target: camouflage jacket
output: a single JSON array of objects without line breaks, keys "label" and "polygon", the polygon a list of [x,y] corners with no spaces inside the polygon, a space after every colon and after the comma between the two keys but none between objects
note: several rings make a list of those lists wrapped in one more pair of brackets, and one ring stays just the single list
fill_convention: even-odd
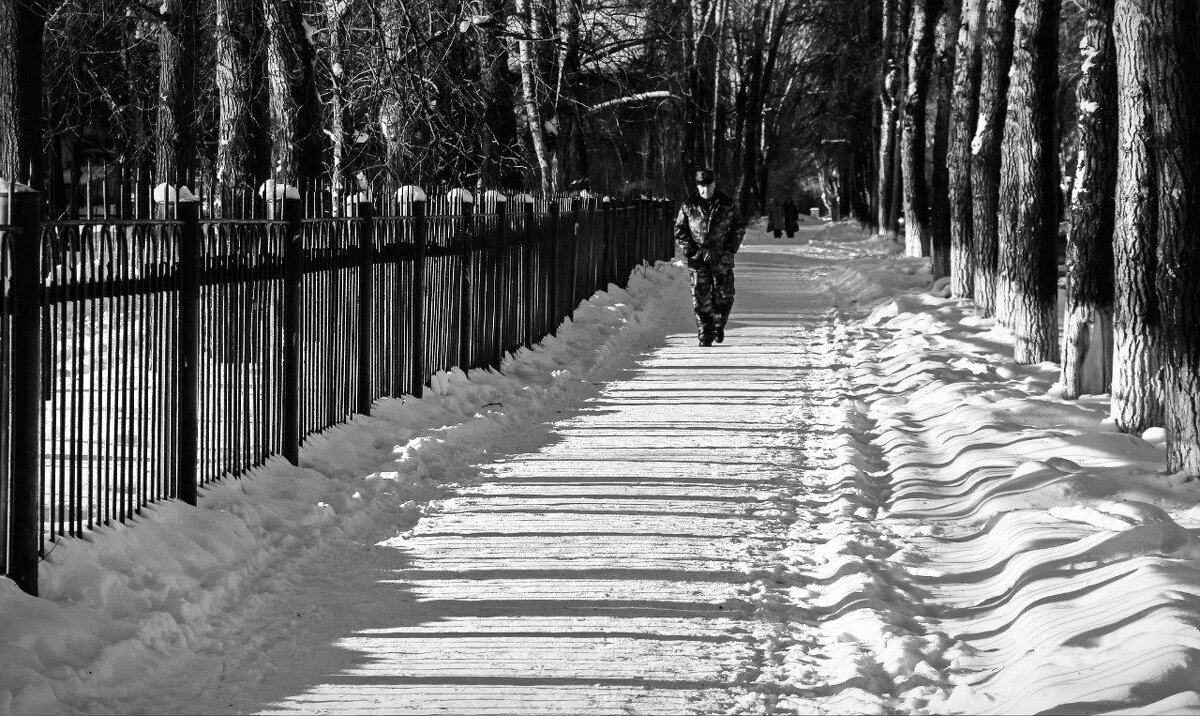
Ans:
[{"label": "camouflage jacket", "polygon": [[[709,201],[704,200],[694,193],[681,207],[674,224],[675,240],[687,259],[687,266],[692,269],[723,272],[731,270],[734,265],[734,256],[741,246],[744,235],[744,227],[740,213],[729,196],[718,190]],[[707,249],[710,255],[710,261],[706,263],[696,256],[701,249]]]}]

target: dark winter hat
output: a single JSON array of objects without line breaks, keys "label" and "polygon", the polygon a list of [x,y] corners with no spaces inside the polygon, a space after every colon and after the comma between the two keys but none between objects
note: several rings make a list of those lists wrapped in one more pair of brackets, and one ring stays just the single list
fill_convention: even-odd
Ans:
[{"label": "dark winter hat", "polygon": [[715,177],[714,173],[711,169],[703,168],[705,169],[700,169],[695,172],[695,183],[699,185],[708,185],[715,182]]}]

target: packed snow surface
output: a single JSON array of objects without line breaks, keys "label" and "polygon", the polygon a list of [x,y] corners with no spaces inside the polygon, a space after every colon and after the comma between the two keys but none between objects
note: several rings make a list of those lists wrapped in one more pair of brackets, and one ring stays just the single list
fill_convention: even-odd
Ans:
[{"label": "packed snow surface", "polygon": [[686,272],[677,262],[637,269],[628,287],[595,294],[550,338],[507,359],[501,370],[439,373],[423,399],[381,400],[372,413],[309,440],[298,467],[277,459],[251,475],[204,489],[198,508],[169,503],[148,507],[137,521],[57,544],[41,568],[42,598],[30,598],[0,579],[0,713],[433,712],[566,712],[979,713],[1200,711],[1196,659],[1200,642],[1200,488],[1186,476],[1165,474],[1162,431],[1131,437],[1112,428],[1105,395],[1062,401],[1054,365],[1017,366],[1010,361],[1012,336],[929,280],[927,260],[902,258],[895,243],[805,217],[796,241],[751,231],[737,264],[738,297],[726,344],[702,350],[692,334]]}]

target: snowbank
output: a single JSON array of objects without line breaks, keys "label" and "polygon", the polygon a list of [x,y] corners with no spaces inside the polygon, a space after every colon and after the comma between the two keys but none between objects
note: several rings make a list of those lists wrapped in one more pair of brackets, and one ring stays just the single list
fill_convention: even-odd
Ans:
[{"label": "snowbank", "polygon": [[[970,302],[911,292],[880,302],[853,328],[858,360],[849,377],[861,418],[859,460],[869,460],[886,487],[877,491],[880,522],[890,538],[870,557],[895,562],[885,590],[875,592],[873,611],[900,617],[906,633],[926,635],[913,657],[930,667],[909,672],[913,687],[891,686],[891,708],[976,713],[1090,712],[1130,707],[1155,712],[1196,711],[1200,706],[1196,684],[1200,675],[1200,543],[1194,531],[1200,524],[1200,483],[1165,473],[1161,430],[1139,437],[1118,433],[1108,418],[1107,395],[1061,400],[1056,364],[1021,366],[1011,362],[1013,337],[992,320],[978,318]],[[872,645],[864,635],[853,643]]]}]

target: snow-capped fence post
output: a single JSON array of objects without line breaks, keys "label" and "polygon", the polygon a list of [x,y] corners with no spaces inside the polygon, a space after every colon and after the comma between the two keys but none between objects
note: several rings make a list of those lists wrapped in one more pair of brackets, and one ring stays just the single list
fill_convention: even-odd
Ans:
[{"label": "snow-capped fence post", "polygon": [[602,216],[602,263],[603,269],[601,275],[602,288],[606,290],[608,286],[613,280],[614,273],[613,266],[614,261],[612,240],[614,219],[613,212],[613,203],[608,195],[601,198]]},{"label": "snow-capped fence post", "polygon": [[374,204],[363,194],[356,203],[357,229],[359,249],[359,302],[357,319],[358,343],[357,368],[358,377],[356,401],[356,413],[370,415],[372,399],[371,388],[371,359],[372,345],[371,336],[373,297],[373,274],[375,238]]},{"label": "snow-capped fence post", "polygon": [[549,267],[542,268],[548,272],[548,295],[549,299],[546,303],[551,315],[547,317],[545,328],[547,333],[555,333],[562,316],[560,308],[559,290],[561,245],[560,226],[561,210],[558,197],[548,198],[548,207],[550,218],[552,256]]},{"label": "snow-capped fence post", "polygon": [[42,268],[41,257],[40,193],[28,187],[8,184],[4,188],[4,211],[0,211],[0,224],[8,224],[17,228],[16,236],[8,237],[11,264],[10,289],[11,331],[11,352],[9,370],[10,401],[9,405],[11,462],[2,474],[13,482],[0,489],[8,492],[6,502],[0,502],[0,512],[8,510],[8,544],[4,545],[4,532],[0,532],[0,548],[7,547],[7,555],[0,554],[8,575],[24,592],[36,596],[38,592],[38,562],[41,543],[40,517],[41,491],[39,476],[41,470],[42,348],[42,329],[40,313]]},{"label": "snow-capped fence post", "polygon": [[302,223],[304,216],[304,205],[297,190],[284,187],[268,199],[268,219],[285,222],[283,312],[282,391],[281,456],[295,465],[299,465],[299,448],[301,440],[300,417],[300,339],[303,266]]},{"label": "snow-capped fence post", "polygon": [[571,201],[572,223],[572,230],[569,236],[570,245],[569,300],[567,310],[573,321],[576,306],[579,300],[578,265],[583,204],[583,199],[578,196],[574,196]]},{"label": "snow-capped fence post", "polygon": [[447,197],[450,212],[457,212],[461,218],[457,221],[456,242],[461,253],[462,268],[460,275],[459,355],[458,366],[465,371],[472,365],[472,304],[473,281],[472,271],[475,264],[473,253],[475,244],[474,237],[474,198],[470,191],[462,188],[449,190]]},{"label": "snow-capped fence post", "polygon": [[202,248],[200,220],[200,200],[181,187],[177,196],[164,196],[162,201],[156,196],[156,214],[165,216],[173,208],[176,221],[180,222],[179,245],[179,322],[178,359],[179,381],[178,410],[176,417],[177,456],[176,481],[173,492],[175,497],[190,505],[197,504],[199,449],[199,352]]},{"label": "snow-capped fence post", "polygon": [[507,345],[505,337],[507,302],[509,300],[507,268],[508,244],[506,233],[507,211],[507,197],[491,189],[485,195],[487,199],[485,206],[491,206],[495,214],[496,230],[496,245],[486,247],[493,259],[489,267],[493,288],[491,292],[493,313],[490,319],[494,332],[494,351],[490,362],[497,370],[503,361]]},{"label": "snow-capped fence post", "polygon": [[[396,191],[398,214],[411,216],[412,238],[414,248],[412,290],[410,297],[412,318],[412,344],[409,351],[411,380],[408,392],[416,398],[421,398],[423,394],[425,366],[425,348],[424,325],[426,258],[428,235],[426,216],[426,194],[419,186],[406,185]],[[393,397],[399,397],[402,391],[396,390]]]},{"label": "snow-capped fence post", "polygon": [[535,286],[533,270],[534,241],[536,236],[535,213],[535,205],[532,197],[527,194],[521,194],[516,198],[522,201],[525,220],[521,262],[523,278],[522,294],[522,329],[524,333],[522,343],[527,349],[533,345],[534,337],[534,311],[535,303],[534,296]]}]

